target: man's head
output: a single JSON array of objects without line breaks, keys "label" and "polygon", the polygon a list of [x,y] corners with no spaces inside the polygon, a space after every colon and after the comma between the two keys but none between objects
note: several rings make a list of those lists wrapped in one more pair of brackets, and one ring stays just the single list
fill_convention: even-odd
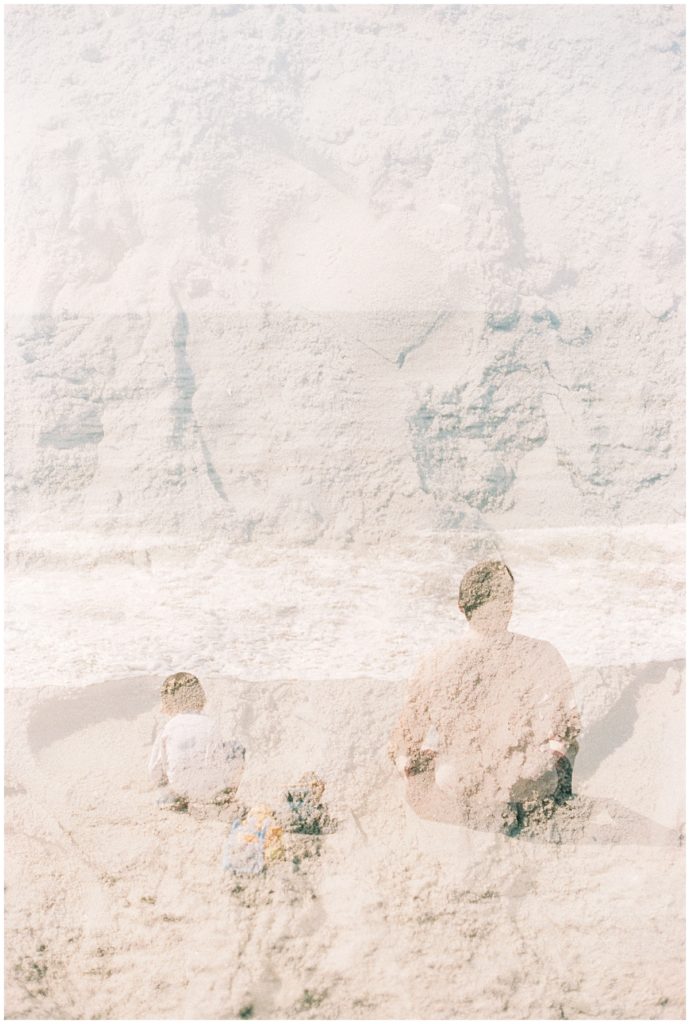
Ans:
[{"label": "man's head", "polygon": [[464,575],[460,584],[458,601],[459,607],[473,627],[481,632],[501,632],[507,628],[512,612],[514,582],[510,569],[501,561],[486,561],[477,564]]},{"label": "man's head", "polygon": [[170,716],[186,713],[200,713],[205,705],[205,694],[197,677],[189,673],[183,672],[178,672],[166,678],[161,687],[161,705],[163,713]]}]

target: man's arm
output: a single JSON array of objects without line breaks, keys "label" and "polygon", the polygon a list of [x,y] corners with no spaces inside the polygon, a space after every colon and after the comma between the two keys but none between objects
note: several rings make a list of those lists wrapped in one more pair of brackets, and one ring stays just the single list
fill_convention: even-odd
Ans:
[{"label": "man's arm", "polygon": [[571,674],[564,660],[555,648],[550,647],[546,677],[549,693],[548,708],[544,723],[546,744],[554,754],[571,758],[578,750],[577,738],[581,730],[581,721],[579,711],[575,703]]},{"label": "man's arm", "polygon": [[410,775],[426,770],[432,762],[440,741],[432,720],[430,708],[432,693],[433,670],[428,659],[424,659],[408,683],[405,706],[391,737],[389,745],[389,754],[401,774]]}]

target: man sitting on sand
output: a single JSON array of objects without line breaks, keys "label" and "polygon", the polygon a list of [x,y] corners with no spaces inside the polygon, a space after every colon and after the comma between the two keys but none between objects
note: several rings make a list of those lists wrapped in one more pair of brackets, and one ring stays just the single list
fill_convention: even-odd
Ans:
[{"label": "man sitting on sand", "polygon": [[179,672],[166,678],[161,687],[161,711],[170,719],[156,738],[149,762],[149,772],[159,785],[158,803],[163,809],[186,810],[189,801],[230,801],[239,782],[244,760],[244,748],[239,743],[223,742],[215,722],[203,712],[206,701],[205,693],[197,677],[185,672]]},{"label": "man sitting on sand", "polygon": [[458,605],[471,626],[466,640],[457,640],[424,659],[410,681],[406,705],[392,739],[390,752],[399,770],[407,779],[407,800],[421,817],[516,833],[528,814],[549,812],[571,794],[572,763],[578,748],[579,716],[574,706],[570,674],[559,653],[548,643],[510,632],[514,583],[509,567],[498,561],[487,561],[474,566],[461,580]]}]

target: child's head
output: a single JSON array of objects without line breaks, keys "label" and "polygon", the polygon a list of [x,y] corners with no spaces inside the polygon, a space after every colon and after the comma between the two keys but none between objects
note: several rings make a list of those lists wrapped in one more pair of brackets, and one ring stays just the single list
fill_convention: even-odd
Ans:
[{"label": "child's head", "polygon": [[189,673],[183,672],[178,672],[166,678],[161,687],[161,706],[163,713],[170,716],[186,713],[200,713],[204,708],[206,699],[203,689],[197,677]]}]

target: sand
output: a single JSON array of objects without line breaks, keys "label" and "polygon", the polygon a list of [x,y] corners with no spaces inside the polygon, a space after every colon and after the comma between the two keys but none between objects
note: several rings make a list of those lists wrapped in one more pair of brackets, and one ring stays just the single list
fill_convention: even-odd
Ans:
[{"label": "sand", "polygon": [[[684,271],[684,9],[680,6],[84,5],[13,6],[7,9],[7,453],[7,1011],[10,1017],[677,1017],[683,1014],[682,690]],[[584,730],[574,778],[578,801],[518,840],[419,819],[384,753],[411,673],[424,653],[463,634],[454,600],[461,574],[482,558],[503,558],[516,574],[515,630],[554,645],[571,669]],[[321,773],[338,831],[293,842],[289,858],[259,878],[238,880],[220,870],[228,818],[158,813],[144,773],[154,727],[155,681],[178,669],[198,673],[225,728],[248,748],[240,801],[271,804],[308,769]]]},{"label": "sand", "polygon": [[[257,877],[236,876],[220,867],[231,811],[181,814],[158,811],[144,770],[155,723],[157,679],[142,676],[74,690],[50,687],[7,691],[7,1015],[11,1018],[320,1018],[585,1017],[676,1018],[683,1015],[683,855],[679,827],[683,811],[676,778],[682,751],[680,664],[618,668],[622,690],[639,710],[630,736],[608,755],[584,738],[576,801],[561,818],[517,839],[422,820],[406,805],[403,786],[385,756],[386,740],[403,701],[403,684],[360,678],[345,683],[206,681],[210,710],[234,728],[249,751],[239,799],[276,805],[284,787],[312,768],[327,780],[326,801],[340,824],[335,834],[289,838],[286,859]],[[626,728],[625,698],[608,715],[611,735]]]}]

